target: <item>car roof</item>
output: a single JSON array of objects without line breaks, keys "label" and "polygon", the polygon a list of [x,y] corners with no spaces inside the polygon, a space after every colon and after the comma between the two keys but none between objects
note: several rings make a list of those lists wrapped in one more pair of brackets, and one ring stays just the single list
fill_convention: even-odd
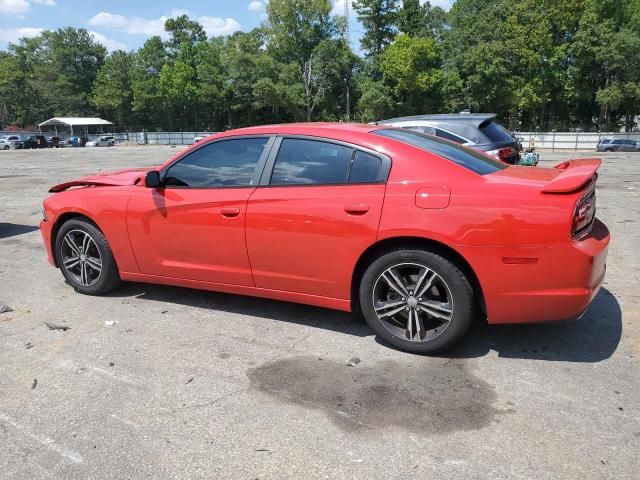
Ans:
[{"label": "car roof", "polygon": [[309,122],[305,123],[275,124],[241,128],[229,131],[238,134],[265,133],[272,133],[309,134],[312,132],[339,132],[346,133],[350,132],[359,133],[363,133],[372,131],[385,127],[380,126],[356,123],[336,122]]}]

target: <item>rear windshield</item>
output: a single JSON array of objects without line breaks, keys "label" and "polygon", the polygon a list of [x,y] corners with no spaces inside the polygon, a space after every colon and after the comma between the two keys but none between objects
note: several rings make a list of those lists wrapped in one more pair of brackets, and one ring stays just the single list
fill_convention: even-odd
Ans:
[{"label": "rear windshield", "polygon": [[486,175],[508,167],[508,165],[479,152],[452,142],[428,135],[405,129],[382,129],[371,132],[374,134],[393,139],[413,146],[434,154],[438,155],[480,175]]},{"label": "rear windshield", "polygon": [[481,132],[492,142],[497,142],[495,143],[512,141],[514,140],[511,134],[503,127],[498,123],[494,121],[491,121],[485,125],[481,125],[480,128]]}]

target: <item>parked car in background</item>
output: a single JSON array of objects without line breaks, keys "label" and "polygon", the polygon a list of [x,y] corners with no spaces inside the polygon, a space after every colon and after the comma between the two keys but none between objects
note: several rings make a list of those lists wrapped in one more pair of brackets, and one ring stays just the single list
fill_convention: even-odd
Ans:
[{"label": "parked car in background", "polygon": [[59,148],[61,139],[59,137],[55,136],[52,136],[47,139],[50,148]]},{"label": "parked car in background", "polygon": [[520,152],[521,148],[519,140],[495,120],[496,115],[491,113],[475,113],[461,112],[457,114],[443,114],[423,115],[395,118],[376,122],[377,125],[384,125],[405,128],[422,133],[432,135],[479,150],[509,164],[518,164],[520,160]]},{"label": "parked car in background", "polygon": [[9,150],[11,147],[11,143],[4,138],[0,138],[0,150]]},{"label": "parked car in background", "polygon": [[67,142],[67,146],[78,147],[85,147],[88,142],[88,138],[86,137],[77,137],[75,136],[70,138]]},{"label": "parked car in background", "polygon": [[22,147],[23,143],[22,138],[18,135],[9,135],[4,137],[3,136],[3,140],[10,145],[10,148],[17,149],[23,148]]},{"label": "parked car in background", "polygon": [[110,147],[115,145],[115,137],[113,136],[103,136],[99,138],[94,140],[88,141],[86,144],[87,147]]},{"label": "parked car in background", "polygon": [[442,139],[405,129],[371,125],[303,123],[250,127],[211,136],[157,167],[132,169],[94,175],[54,186],[44,202],[41,230],[48,257],[75,291],[91,295],[105,294],[123,280],[166,284],[304,303],[347,311],[360,311],[380,338],[405,351],[428,354],[451,346],[464,335],[477,313],[483,310],[489,323],[513,323],[563,320],[580,316],[596,296],[605,276],[609,231],[595,216],[598,159],[570,160],[548,169],[510,166],[478,151]]},{"label": "parked car in background", "polygon": [[633,152],[640,151],[640,143],[633,140],[627,139],[606,138],[600,140],[597,145],[596,151],[601,152]]},{"label": "parked car in background", "polygon": [[197,143],[201,141],[205,138],[207,137],[199,136],[195,136],[194,139],[193,144]]},{"label": "parked car in background", "polygon": [[22,148],[25,149],[36,149],[49,148],[49,144],[45,137],[41,135],[32,135],[25,138]]}]

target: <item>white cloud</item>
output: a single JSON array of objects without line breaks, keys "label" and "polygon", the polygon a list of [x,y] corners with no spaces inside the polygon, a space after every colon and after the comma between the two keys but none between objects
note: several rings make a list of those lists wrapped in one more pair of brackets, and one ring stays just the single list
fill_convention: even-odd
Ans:
[{"label": "white cloud", "polygon": [[[120,31],[128,34],[152,36],[157,35],[166,38],[167,34],[164,29],[164,25],[167,19],[176,17],[185,14],[190,15],[190,12],[186,10],[173,10],[170,16],[162,16],[155,19],[151,19],[140,17],[126,17],[122,15],[114,14],[106,12],[100,12],[88,21],[91,26],[103,28],[110,30]],[[203,27],[208,35],[214,36],[230,34],[240,29],[240,25],[234,18],[224,18],[204,16],[196,17],[191,17],[200,23]]]},{"label": "white cloud", "polygon": [[266,5],[263,1],[259,0],[255,0],[250,2],[248,7],[249,11],[256,12],[261,12],[265,10],[266,9]]},{"label": "white cloud", "polygon": [[40,34],[44,29],[36,27],[22,27],[20,28],[4,29],[0,29],[0,42],[7,42],[16,43],[19,39],[27,37],[28,38],[34,37]]},{"label": "white cloud", "polygon": [[240,25],[234,18],[225,18],[225,19],[214,17],[203,16],[196,19],[202,25],[208,36],[213,36],[228,35],[236,31],[240,30]]},{"label": "white cloud", "polygon": [[161,17],[157,19],[147,19],[140,17],[127,17],[120,15],[104,12],[100,12],[89,20],[89,24],[95,27],[100,27],[112,30],[122,31],[129,34],[140,34],[150,36],[164,34],[164,24],[168,17]]},{"label": "white cloud", "polygon": [[31,3],[39,4],[49,6],[56,6],[56,0],[0,0],[0,15],[11,17],[17,16],[19,18],[23,18],[25,14],[31,10]]},{"label": "white cloud", "polygon": [[11,16],[22,15],[26,13],[30,10],[30,6],[27,0],[0,0],[0,14],[11,17]]},{"label": "white cloud", "polygon": [[97,32],[93,31],[88,32],[93,36],[96,41],[106,47],[108,51],[121,50],[129,50],[126,44],[117,41]]}]

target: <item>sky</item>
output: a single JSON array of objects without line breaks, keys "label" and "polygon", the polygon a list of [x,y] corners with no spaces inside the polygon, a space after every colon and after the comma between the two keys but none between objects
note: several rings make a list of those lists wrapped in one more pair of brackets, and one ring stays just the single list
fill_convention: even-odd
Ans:
[{"label": "sky", "polygon": [[[266,18],[265,9],[268,0],[155,0],[151,1],[119,0],[100,1],[80,0],[0,0],[0,49],[5,49],[9,42],[16,42],[19,38],[35,36],[44,29],[55,29],[67,26],[86,29],[110,51],[117,49],[132,50],[139,48],[147,38],[157,34],[166,37],[163,27],[165,19],[185,14],[201,23],[209,36],[226,35],[238,30],[247,31],[258,26]],[[358,39],[363,31],[352,12],[350,16],[351,41],[354,48],[358,50]],[[333,0],[335,13],[343,14],[345,1],[350,4],[352,0]],[[431,0],[430,4],[449,9],[454,0]]]}]

